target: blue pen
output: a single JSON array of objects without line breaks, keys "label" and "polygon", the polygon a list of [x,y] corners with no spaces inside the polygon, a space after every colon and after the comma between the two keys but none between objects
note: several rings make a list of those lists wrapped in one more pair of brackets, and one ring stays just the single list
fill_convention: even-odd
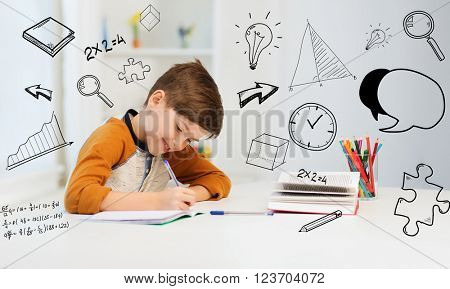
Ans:
[{"label": "blue pen", "polygon": [[173,171],[170,166],[169,162],[165,159],[163,159],[163,162],[166,167],[166,169],[167,169],[170,176],[174,181],[177,187],[181,186],[180,185]]},{"label": "blue pen", "polygon": [[275,212],[271,211],[252,212],[240,211],[226,211],[214,210],[209,212],[212,215],[264,215],[273,216]]}]

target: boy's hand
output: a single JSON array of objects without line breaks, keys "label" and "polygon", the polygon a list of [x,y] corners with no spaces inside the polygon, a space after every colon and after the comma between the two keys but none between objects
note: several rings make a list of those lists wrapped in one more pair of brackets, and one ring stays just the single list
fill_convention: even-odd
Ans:
[{"label": "boy's hand", "polygon": [[158,203],[159,210],[188,210],[190,206],[192,206],[196,201],[196,195],[194,191],[188,188],[178,187],[174,187],[168,188],[160,192],[155,192],[156,199]]}]

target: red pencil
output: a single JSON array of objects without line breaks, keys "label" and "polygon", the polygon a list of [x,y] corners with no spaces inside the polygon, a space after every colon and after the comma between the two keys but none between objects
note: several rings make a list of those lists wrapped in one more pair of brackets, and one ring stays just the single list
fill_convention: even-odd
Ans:
[{"label": "red pencil", "polygon": [[371,152],[370,144],[370,140],[368,136],[366,136],[366,143],[368,151],[369,169],[369,177],[370,179],[371,189],[370,189],[374,196],[375,196],[375,189],[373,171],[373,162]]},{"label": "red pencil", "polygon": [[347,154],[347,161],[349,168],[350,171],[352,171],[350,163],[351,162],[351,158],[348,155],[348,153],[344,145],[344,140],[341,140],[339,141],[343,150],[344,154]]},{"label": "red pencil", "polygon": [[372,156],[372,163],[374,162],[377,151],[379,141],[378,137],[375,142],[373,151]]},{"label": "red pencil", "polygon": [[352,154],[355,167],[359,170],[360,174],[369,190],[371,190],[370,183],[367,176],[365,169],[364,171],[364,167],[361,162],[354,149],[351,149]]}]

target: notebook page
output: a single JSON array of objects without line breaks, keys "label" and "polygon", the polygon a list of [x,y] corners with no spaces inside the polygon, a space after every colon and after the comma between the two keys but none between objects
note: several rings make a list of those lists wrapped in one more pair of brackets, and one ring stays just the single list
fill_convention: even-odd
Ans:
[{"label": "notebook page", "polygon": [[98,213],[93,215],[87,219],[94,221],[140,221],[153,220],[155,221],[160,220],[164,220],[176,217],[178,216],[189,215],[193,214],[193,212],[187,211],[176,211],[161,210],[157,211],[107,211]]},{"label": "notebook page", "polygon": [[278,181],[278,185],[276,186],[276,190],[287,191],[297,191],[301,190],[308,191],[339,192],[351,192],[357,190],[359,179],[359,173],[355,172],[321,172],[316,174],[323,176],[326,176],[327,180],[326,184],[315,182],[309,179],[305,178],[298,178],[296,173],[291,173],[281,172]]}]

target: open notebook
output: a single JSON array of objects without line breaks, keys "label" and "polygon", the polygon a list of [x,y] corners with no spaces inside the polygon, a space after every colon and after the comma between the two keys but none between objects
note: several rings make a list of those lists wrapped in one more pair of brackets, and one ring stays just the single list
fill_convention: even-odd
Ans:
[{"label": "open notebook", "polygon": [[315,182],[306,178],[302,179],[298,178],[296,173],[289,173],[282,172],[277,182],[269,199],[268,208],[271,210],[293,212],[327,214],[339,210],[346,214],[356,214],[358,207],[358,191],[359,173],[355,172],[322,172],[317,174],[327,178],[326,185],[322,182]]},{"label": "open notebook", "polygon": [[201,212],[189,211],[180,211],[160,210],[158,211],[106,211],[102,212],[92,215],[78,215],[77,218],[91,221],[106,222],[117,222],[139,224],[144,224],[153,225],[169,223],[180,218],[187,217],[193,217]]}]

